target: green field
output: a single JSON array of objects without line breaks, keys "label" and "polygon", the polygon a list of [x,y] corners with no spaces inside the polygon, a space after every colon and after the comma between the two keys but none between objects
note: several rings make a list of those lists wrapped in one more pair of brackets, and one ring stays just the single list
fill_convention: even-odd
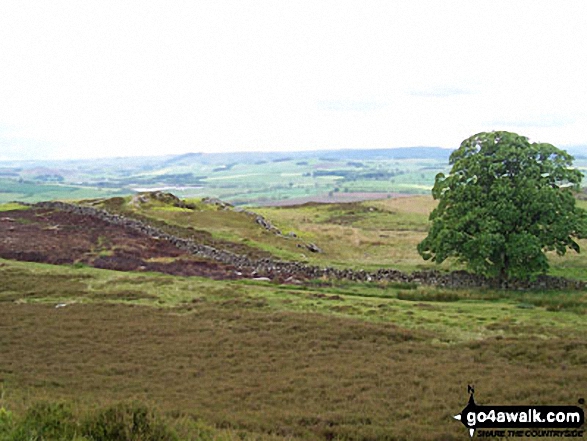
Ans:
[{"label": "green field", "polygon": [[[584,396],[587,367],[587,291],[514,291],[479,289],[452,290],[411,284],[316,280],[294,285],[248,280],[222,281],[202,278],[100,270],[81,265],[59,266],[0,259],[0,439],[60,439],[99,439],[96,430],[136,430],[138,417],[146,434],[142,439],[294,440],[298,439],[383,440],[459,440],[468,437],[463,426],[451,418],[467,404],[467,384],[475,384],[477,401],[489,404],[550,404],[573,405]],[[270,232],[256,223],[254,215],[233,207],[191,199],[187,209],[154,199],[85,200],[87,204],[143,219],[180,234],[196,235],[221,247],[323,265],[371,269],[391,267],[410,271],[434,266],[421,260],[414,247],[426,235],[428,215],[435,203],[428,195],[348,204],[307,204],[303,206],[251,208],[283,233]],[[587,257],[570,252],[565,256],[551,258],[552,274],[587,280]],[[314,242],[323,252],[313,254],[297,245]],[[15,205],[3,206],[6,217]],[[440,269],[456,269],[448,261]]]},{"label": "green field", "polygon": [[[412,195],[429,195],[437,172],[449,172],[448,159],[451,150],[431,147],[414,147],[393,149],[266,153],[204,154],[193,153],[175,156],[120,158],[68,161],[0,161],[0,203],[13,201],[72,200],[130,195],[140,191],[159,190],[170,191],[182,198],[217,197],[237,205],[268,205],[307,199],[336,202],[353,195],[365,199],[381,198],[398,193]],[[574,165],[581,170],[587,170],[587,160],[584,155],[578,155]]]},{"label": "green field", "polygon": [[142,190],[166,189],[182,197],[194,197],[213,196],[237,204],[265,204],[295,198],[336,196],[340,193],[380,193],[382,198],[387,193],[427,194],[432,186],[435,174],[447,169],[448,150],[437,148],[408,148],[364,151],[333,151],[229,154],[190,154],[175,156],[68,161],[22,161],[0,162],[0,203],[16,200],[31,202],[56,199],[73,200],[96,197],[107,197],[132,194]]}]

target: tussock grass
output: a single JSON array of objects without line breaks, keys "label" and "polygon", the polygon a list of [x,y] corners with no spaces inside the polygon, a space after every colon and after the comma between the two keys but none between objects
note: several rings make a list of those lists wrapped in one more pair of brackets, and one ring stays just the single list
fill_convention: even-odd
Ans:
[{"label": "tussock grass", "polygon": [[230,434],[213,428],[198,420],[183,418],[172,418],[161,416],[152,408],[138,402],[126,402],[114,403],[103,408],[81,411],[70,402],[56,401],[39,401],[34,403],[20,415],[16,415],[2,407],[0,411],[0,441],[25,441],[38,440],[57,441],[173,441],[194,440],[205,441],[234,439]]},{"label": "tussock grass", "polygon": [[[0,348],[0,383],[6,392],[1,405],[20,420],[37,402],[68,403],[77,425],[84,416],[129,400],[147,404],[146,416],[155,402],[162,422],[181,439],[199,439],[192,434],[200,432],[203,439],[461,439],[462,427],[450,418],[466,404],[466,384],[476,384],[478,398],[490,404],[571,404],[577,401],[576,391],[582,389],[587,365],[586,293],[518,292],[482,290],[447,290],[411,285],[315,281],[311,286],[289,286],[250,281],[220,281],[15,262],[0,261]],[[55,309],[57,302],[68,304]]]},{"label": "tussock grass", "polygon": [[[3,348],[7,357],[0,366],[4,382],[17,392],[28,391],[14,402],[25,402],[40,393],[48,399],[74,401],[79,409],[91,408],[91,402],[107,407],[127,398],[156,402],[164,414],[206,419],[213,427],[251,435],[270,435],[285,439],[437,439],[438,431],[456,438],[463,428],[450,422],[450,413],[460,410],[466,402],[466,383],[474,383],[486,402],[516,404],[522,396],[536,404],[573,402],[584,377],[587,348],[581,337],[535,341],[513,320],[494,330],[506,336],[449,346],[433,344],[434,334],[386,324],[325,316],[321,314],[262,311],[242,304],[221,305],[203,302],[189,314],[176,314],[173,310],[125,305],[76,305],[59,310],[45,304],[6,304],[0,313],[0,321],[5,324]],[[110,412],[106,419],[118,421]]]},{"label": "tussock grass", "polygon": [[439,290],[432,293],[424,293],[421,291],[399,291],[397,294],[397,298],[401,300],[416,301],[423,301],[446,302],[452,302],[460,300],[461,298],[457,293],[444,291]]},{"label": "tussock grass", "polygon": [[0,302],[12,302],[18,300],[45,299],[53,298],[58,299],[72,297],[83,297],[87,292],[86,290],[87,286],[85,282],[90,276],[86,274],[58,273],[53,273],[50,271],[37,272],[28,268],[24,265],[11,265],[3,264],[0,259],[1,288],[0,289]]}]

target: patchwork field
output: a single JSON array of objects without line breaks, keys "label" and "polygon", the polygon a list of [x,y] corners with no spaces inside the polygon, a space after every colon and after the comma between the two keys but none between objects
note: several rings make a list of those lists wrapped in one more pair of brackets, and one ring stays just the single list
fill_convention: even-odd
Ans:
[{"label": "patchwork field", "polygon": [[361,199],[384,198],[394,193],[413,194],[428,194],[436,173],[445,170],[450,150],[439,148],[417,147],[393,149],[333,151],[211,154],[191,153],[175,156],[121,158],[69,161],[0,161],[0,203],[16,200],[30,202],[57,199],[79,200],[85,198],[123,196],[142,191],[169,190],[181,197],[218,197],[237,205],[278,204],[299,201],[316,200],[328,202],[341,202]]},{"label": "patchwork field", "polygon": [[[14,252],[70,257],[56,265],[34,262],[25,255],[2,255],[0,270],[0,410],[0,439],[30,439],[41,430],[33,423],[51,412],[34,403],[52,403],[71,419],[69,428],[79,440],[99,439],[88,428],[87,417],[122,403],[141,403],[156,412],[170,437],[140,439],[380,440],[468,440],[465,428],[451,417],[467,405],[467,385],[475,384],[477,402],[484,404],[550,404],[575,405],[587,395],[587,291],[514,291],[479,289],[452,290],[405,283],[357,283],[339,280],[308,280],[287,284],[239,277],[232,280],[210,273],[166,274],[165,266],[179,263],[205,269],[208,264],[179,251],[97,222],[73,223],[62,213],[10,205],[2,207],[0,246]],[[339,204],[252,208],[248,212],[212,201],[187,200],[184,208],[160,199],[87,200],[83,203],[151,222],[178,235],[188,235],[223,249],[324,265],[371,269],[390,266],[408,271],[433,267],[420,259],[413,247],[426,235],[428,214],[435,204],[428,196]],[[552,274],[587,280],[587,258],[571,254],[552,259]],[[121,255],[141,261],[136,268],[93,269],[97,259]],[[322,252],[312,252],[303,246],[313,242]],[[454,269],[448,262],[442,270]]]}]

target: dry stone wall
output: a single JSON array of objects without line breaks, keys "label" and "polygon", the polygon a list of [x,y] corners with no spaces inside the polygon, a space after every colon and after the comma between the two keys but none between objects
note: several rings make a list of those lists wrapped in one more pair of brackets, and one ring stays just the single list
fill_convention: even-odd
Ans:
[{"label": "dry stone wall", "polygon": [[433,270],[414,272],[410,274],[390,268],[381,269],[375,272],[308,265],[298,262],[284,261],[270,258],[256,259],[197,243],[190,239],[181,238],[165,232],[142,221],[111,213],[103,209],[55,201],[25,204],[39,208],[59,210],[82,216],[90,216],[149,236],[161,240],[166,240],[179,248],[196,256],[234,266],[245,277],[267,277],[271,279],[288,282],[307,279],[343,279],[361,282],[389,282],[412,283],[454,288],[481,287],[498,287],[518,289],[538,288],[549,289],[586,289],[587,283],[557,277],[541,276],[531,282],[510,282],[509,286],[500,285],[498,281],[462,271],[443,273]]}]

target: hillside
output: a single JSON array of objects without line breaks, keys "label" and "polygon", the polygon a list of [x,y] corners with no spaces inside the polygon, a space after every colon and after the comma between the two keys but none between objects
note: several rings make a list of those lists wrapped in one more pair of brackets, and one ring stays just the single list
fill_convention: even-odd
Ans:
[{"label": "hillside", "polygon": [[[126,197],[84,200],[76,204],[0,205],[0,341],[4,352],[0,360],[0,410],[0,439],[14,439],[15,433],[32,433],[59,414],[61,433],[89,430],[85,421],[118,424],[145,417],[145,408],[172,439],[285,441],[339,439],[457,440],[466,435],[462,426],[451,418],[466,405],[468,384],[474,384],[483,402],[516,405],[524,396],[528,403],[574,405],[587,373],[587,294],[580,284],[560,285],[557,289],[505,290],[479,286],[446,263],[438,273],[418,259],[413,246],[427,230],[427,217],[435,202],[422,196],[343,204],[320,204],[242,209],[216,199],[180,199],[164,191]],[[552,258],[552,274],[586,280],[587,262],[581,254]],[[449,287],[448,281],[471,281],[471,286]]]},{"label": "hillside", "polygon": [[[480,286],[498,282],[477,280],[467,275],[453,276],[448,271],[461,269],[452,261],[440,266],[424,262],[416,251],[416,245],[425,237],[428,226],[428,214],[436,203],[429,197],[405,197],[367,202],[319,204],[313,203],[294,206],[243,209],[213,198],[183,200],[164,192],[140,193],[132,197],[85,200],[80,203],[45,202],[32,205],[7,204],[0,228],[5,238],[0,244],[0,257],[36,262],[89,265],[100,268],[127,270],[157,271],[178,275],[200,275],[218,278],[264,277],[283,282],[315,279],[320,277],[369,281],[412,281],[450,286],[471,285]],[[552,273],[585,279],[583,256],[570,254],[563,257],[553,255]],[[549,286],[560,286],[554,280]]]}]

